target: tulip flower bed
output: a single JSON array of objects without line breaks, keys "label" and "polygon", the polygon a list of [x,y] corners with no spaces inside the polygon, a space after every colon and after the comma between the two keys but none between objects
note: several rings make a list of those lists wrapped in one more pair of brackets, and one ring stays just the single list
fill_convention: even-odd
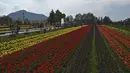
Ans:
[{"label": "tulip flower bed", "polygon": [[104,39],[98,28],[96,26],[95,37],[96,37],[95,40],[95,46],[97,54],[98,59],[97,57],[98,66],[97,64],[99,71],[99,73],[123,73],[121,70],[120,66],[118,66],[120,65],[116,63],[118,63],[116,59],[115,61],[115,56],[112,55],[110,50],[112,50],[108,47],[107,46],[106,41],[104,41]]},{"label": "tulip flower bed", "polygon": [[[40,43],[34,46],[32,46],[26,49],[9,54],[11,55],[6,55],[0,58],[0,72],[2,73],[6,72],[11,73],[17,73],[21,72],[26,73],[53,73],[57,71],[59,69],[57,68],[62,68],[63,63],[67,60],[69,56],[77,47],[82,39],[91,28],[92,30],[92,26],[91,25],[83,27],[79,29],[77,27],[77,31],[74,27],[73,30],[75,31],[68,32],[66,31],[58,32],[61,34],[56,37],[50,39]],[[65,34],[62,33],[64,33],[66,32],[68,33]],[[19,47],[21,46],[23,45],[19,45]],[[27,43],[24,44],[28,44],[28,41]],[[62,36],[61,33],[63,34]],[[26,40],[28,40],[27,38]],[[70,28],[69,29],[70,31]],[[72,28],[71,29],[72,31]]]},{"label": "tulip flower bed", "polygon": [[[109,32],[109,34],[121,42],[123,44],[128,48],[130,48],[130,38],[126,36],[120,32],[117,31],[113,29],[109,28],[105,26],[104,27],[107,32]],[[115,36],[113,36],[113,35],[114,35]]]},{"label": "tulip flower bed", "polygon": [[43,41],[56,37],[56,36],[71,32],[72,31],[73,31],[80,28],[81,27],[72,27],[74,28],[70,28],[59,30],[54,32],[50,32],[45,34],[43,34],[32,36],[27,37],[20,39],[18,39],[7,42],[0,43],[0,57],[2,57],[2,56],[10,54],[17,51],[22,50],[29,47],[37,44]]},{"label": "tulip flower bed", "polygon": [[123,37],[125,35],[121,36],[123,35],[119,33],[121,32],[118,32],[105,26],[98,26],[98,28],[103,35],[107,41],[109,45],[112,49],[118,56],[119,58],[129,70],[130,68],[130,52],[124,49],[125,47],[114,38],[116,38],[122,42],[123,42],[128,48],[130,44],[129,44],[125,42],[130,42]]},{"label": "tulip flower bed", "polygon": [[[126,35],[126,36],[130,36],[130,33],[128,28],[121,28],[121,27],[116,27],[116,26],[107,26],[108,27],[117,31],[118,31]],[[106,25],[105,25],[106,26]]]},{"label": "tulip flower bed", "polygon": [[130,39],[130,32],[126,30],[120,28],[109,26],[105,26],[107,27],[114,30],[116,32],[120,35],[123,36],[123,37],[128,39],[129,41]]},{"label": "tulip flower bed", "polygon": [[10,30],[10,28],[0,28],[0,31],[6,31]]}]

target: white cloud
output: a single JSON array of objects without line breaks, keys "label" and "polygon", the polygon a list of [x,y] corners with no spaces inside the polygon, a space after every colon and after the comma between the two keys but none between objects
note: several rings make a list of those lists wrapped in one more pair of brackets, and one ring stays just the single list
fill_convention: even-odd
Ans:
[{"label": "white cloud", "polygon": [[130,4],[130,0],[101,0],[105,3],[112,4],[112,3],[119,4]]},{"label": "white cloud", "polygon": [[0,2],[0,15],[4,15],[10,12],[11,11],[12,11],[9,7],[11,6],[5,3]]},{"label": "white cloud", "polygon": [[[109,15],[110,17],[114,17],[116,20],[116,16],[114,16],[115,12],[116,14],[116,9],[113,9],[113,8],[115,3],[118,6],[122,6],[130,4],[130,0],[10,0],[12,1],[8,0],[0,0],[0,15],[11,13],[12,11],[16,11],[22,9],[24,9],[28,11],[37,13],[44,14],[48,16],[50,11],[53,9],[55,10],[58,9],[63,12],[64,12],[68,15],[74,15],[78,13],[85,13],[92,12],[97,16],[102,16]],[[125,12],[124,10],[124,13],[128,13],[129,11],[130,10],[126,10]],[[113,12],[113,10],[115,11],[113,15],[112,13],[110,12]],[[118,13],[117,17],[119,15]]]}]

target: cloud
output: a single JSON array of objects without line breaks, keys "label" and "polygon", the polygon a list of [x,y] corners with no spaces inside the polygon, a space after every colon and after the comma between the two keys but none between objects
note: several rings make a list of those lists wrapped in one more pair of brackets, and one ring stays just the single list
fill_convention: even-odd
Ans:
[{"label": "cloud", "polygon": [[[47,14],[48,12],[47,3],[43,2],[45,1],[39,2],[35,0],[21,0],[23,1],[15,0],[11,0],[13,1],[7,0],[0,0],[0,2],[8,5],[8,7],[6,7],[6,10],[10,11],[11,12],[12,12],[22,9],[32,12],[43,14]],[[0,7],[4,9],[5,7],[4,6],[0,6]],[[5,11],[2,12],[6,12],[3,14],[5,14],[9,13]],[[39,1],[40,1],[41,0],[39,0]]]},{"label": "cloud", "polygon": [[102,0],[102,2],[110,4],[130,4],[130,0]]},{"label": "cloud", "polygon": [[16,6],[13,7],[13,10],[16,11],[21,10],[21,7],[16,5]]},{"label": "cloud", "polygon": [[0,2],[0,15],[4,15],[11,11],[10,7],[9,9],[10,6],[8,4]]},{"label": "cloud", "polygon": [[111,4],[105,7],[108,9],[105,9],[104,7],[105,13],[104,11],[104,15],[107,15],[111,17],[113,21],[114,19],[115,21],[118,20],[123,20],[129,17],[130,17],[130,4],[122,5],[115,4]]},{"label": "cloud", "polygon": [[[12,12],[15,11],[22,9],[24,9],[28,11],[37,13],[44,14],[48,16],[50,11],[53,9],[55,10],[58,9],[63,12],[67,14],[68,15],[73,15],[73,16],[78,13],[86,13],[91,12],[95,14],[97,16],[103,16],[107,15],[111,17],[114,20],[118,20],[126,18],[124,17],[129,17],[129,11],[130,13],[129,9],[130,10],[129,8],[130,0],[21,0],[23,1],[15,0],[0,0],[0,9],[1,9],[0,13],[1,15],[3,14],[7,14]],[[121,6],[121,10],[120,8]]]}]

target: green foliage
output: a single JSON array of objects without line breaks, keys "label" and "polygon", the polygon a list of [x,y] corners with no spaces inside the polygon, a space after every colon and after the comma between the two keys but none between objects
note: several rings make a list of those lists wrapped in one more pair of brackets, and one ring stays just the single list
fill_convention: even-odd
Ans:
[{"label": "green foliage", "polygon": [[111,24],[112,22],[112,20],[107,16],[105,16],[103,20],[103,23],[106,24]]},{"label": "green foliage", "polygon": [[55,20],[56,22],[60,22],[60,21],[62,17],[62,14],[58,9],[55,14]]},{"label": "green foliage", "polygon": [[0,17],[0,24],[3,25],[5,25],[3,24],[10,26],[8,25],[12,24],[13,21],[10,17],[6,16],[2,16],[4,17]]},{"label": "green foliage", "polygon": [[54,19],[55,21],[55,14],[53,10],[50,12],[50,14],[48,20],[48,22],[52,23],[51,24],[55,22]]},{"label": "green foliage", "polygon": [[78,13],[75,17],[75,21],[78,23],[76,24],[95,24],[96,22],[96,17],[91,13],[83,14],[83,15],[79,13],[79,15]]},{"label": "green foliage", "polygon": [[30,21],[27,19],[25,19],[24,22],[24,24],[30,24]]},{"label": "green foliage", "polygon": [[16,24],[21,25],[22,23],[22,19],[18,19],[14,22],[16,22]]},{"label": "green foliage", "polygon": [[66,15],[58,10],[57,9],[55,13],[52,9],[52,11],[50,13],[48,20],[49,23],[50,21],[50,24],[57,23],[55,22],[60,22],[62,18],[65,18],[66,16]]},{"label": "green foliage", "polygon": [[74,21],[73,20],[73,16],[71,15],[70,15],[66,17],[65,21],[70,22]]},{"label": "green foliage", "polygon": [[75,16],[75,21],[77,24],[81,24],[82,22],[82,13],[81,15],[80,13]]}]

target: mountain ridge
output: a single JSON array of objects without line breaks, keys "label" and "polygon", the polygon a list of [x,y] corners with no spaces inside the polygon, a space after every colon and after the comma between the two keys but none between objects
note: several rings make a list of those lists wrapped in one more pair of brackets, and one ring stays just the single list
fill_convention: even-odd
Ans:
[{"label": "mountain ridge", "polygon": [[[23,17],[25,18],[23,19],[33,20],[46,20],[48,17],[42,14],[32,13],[34,12],[29,12],[25,10],[21,10],[8,14],[9,18],[10,16],[13,20],[22,19],[24,18]],[[23,16],[23,15],[24,15],[24,16]]]}]

